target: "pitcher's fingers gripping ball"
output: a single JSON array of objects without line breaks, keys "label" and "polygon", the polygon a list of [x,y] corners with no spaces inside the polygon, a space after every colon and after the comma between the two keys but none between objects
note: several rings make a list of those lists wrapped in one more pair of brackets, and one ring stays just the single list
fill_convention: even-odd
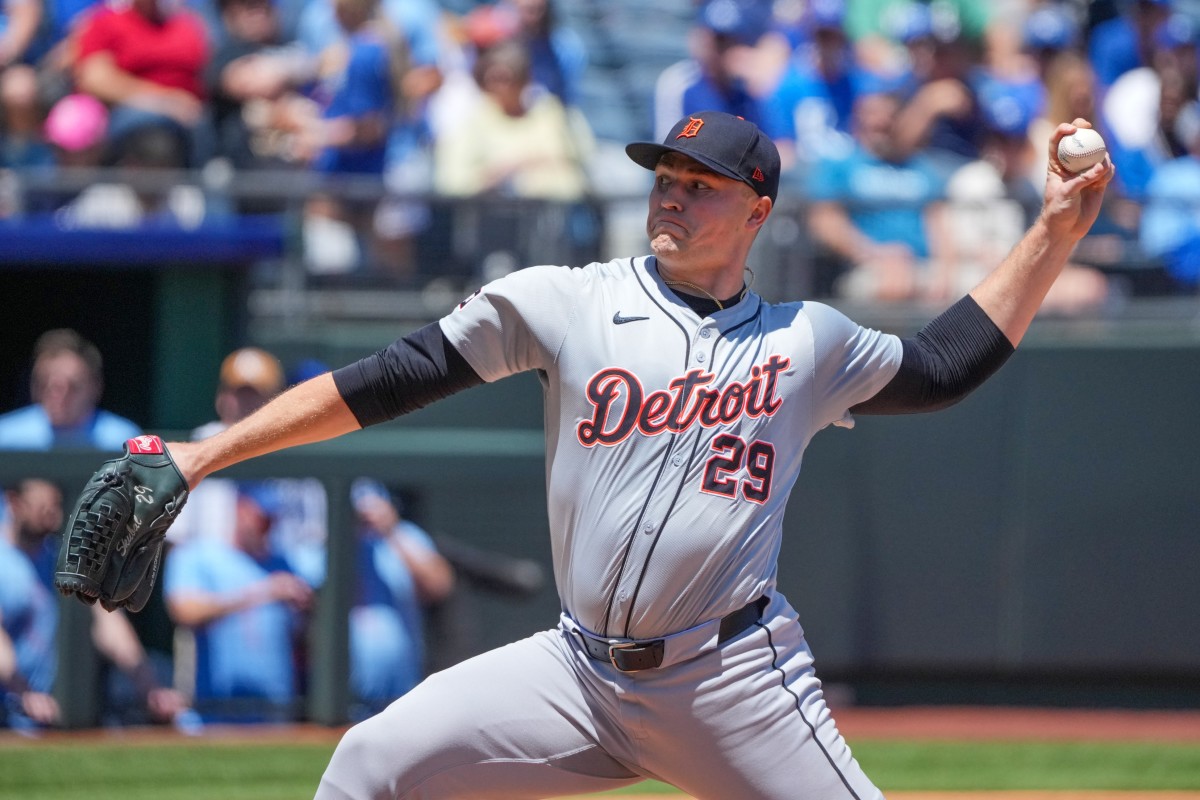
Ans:
[{"label": "pitcher's fingers gripping ball", "polygon": [[1082,173],[1096,164],[1103,161],[1107,152],[1106,145],[1100,134],[1093,129],[1080,127],[1075,133],[1064,137],[1060,140],[1057,153],[1059,161],[1065,169],[1074,174]]},{"label": "pitcher's fingers gripping ball", "polygon": [[89,605],[98,601],[109,611],[122,607],[139,612],[148,600],[158,575],[165,533],[183,507],[189,494],[187,484],[158,436],[143,435],[126,441],[124,456],[105,462],[87,483],[66,524],[54,582],[63,595],[74,595]]}]

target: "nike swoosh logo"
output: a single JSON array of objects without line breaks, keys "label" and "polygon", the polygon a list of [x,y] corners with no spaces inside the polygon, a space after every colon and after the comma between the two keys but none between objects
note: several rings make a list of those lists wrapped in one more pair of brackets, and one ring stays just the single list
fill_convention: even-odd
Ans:
[{"label": "nike swoosh logo", "polygon": [[622,316],[619,311],[614,314],[612,320],[613,324],[619,325],[631,322],[650,319],[646,316]]}]

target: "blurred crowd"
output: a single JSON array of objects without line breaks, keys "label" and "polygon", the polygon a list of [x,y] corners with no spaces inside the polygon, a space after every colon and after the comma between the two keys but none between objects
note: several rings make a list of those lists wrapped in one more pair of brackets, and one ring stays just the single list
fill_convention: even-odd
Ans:
[{"label": "blurred crowd", "polygon": [[[175,632],[158,652],[146,646],[129,613],[90,608],[92,640],[106,666],[100,713],[105,724],[171,722],[190,728],[209,722],[281,721],[298,718],[305,667],[302,648],[313,597],[325,579],[326,499],[321,483],[308,478],[245,482],[218,479],[198,489],[170,532],[160,601]],[[453,588],[453,570],[424,531],[400,517],[394,497],[379,483],[364,481],[357,487],[360,592],[351,618],[352,682],[356,714],[378,709],[416,684],[425,670],[421,605],[443,600]],[[54,688],[58,672],[59,612],[53,577],[65,513],[63,492],[53,481],[31,476],[6,486],[0,512],[0,684],[5,696],[0,725],[31,731],[61,722]],[[44,332],[33,348],[30,405],[0,415],[0,448],[12,450],[87,448],[114,452],[141,429],[134,422],[100,408],[103,362],[97,348],[71,329]],[[214,403],[217,418],[192,432],[195,438],[208,436],[255,410],[287,385],[281,361],[259,348],[242,348],[229,355],[221,366]]]},{"label": "blurred crowd", "polygon": [[1195,291],[1194,242],[1200,230],[1199,190],[1183,178],[1200,152],[1197,106],[1197,7],[1169,0],[1008,2],[852,0],[815,0],[759,6],[740,0],[713,0],[702,7],[692,40],[694,57],[665,70],[655,89],[656,131],[661,135],[672,120],[701,106],[721,108],[757,121],[777,142],[790,173],[785,190],[803,202],[822,282],[817,292],[854,299],[948,301],[968,289],[1007,254],[1040,207],[1050,136],[1057,124],[1085,117],[1103,134],[1118,170],[1104,214],[1046,301],[1047,310],[1066,312],[1103,308],[1130,290],[1115,277],[1123,270],[1152,264],[1166,275],[1155,291]]},{"label": "blurred crowd", "polygon": [[[96,691],[99,725],[172,724],[191,734],[211,723],[258,723],[304,720],[313,611],[325,580],[329,522],[326,488],[315,478],[236,480],[217,477],[198,486],[168,533],[159,590],[139,613],[86,608],[91,641],[101,661]],[[537,564],[472,547],[452,537],[433,537],[407,516],[404,491],[364,476],[352,483],[353,531],[355,559],[353,597],[348,621],[349,664],[347,718],[358,720],[375,713],[416,685],[430,671],[469,654],[456,651],[471,628],[461,607],[464,583],[511,596],[527,596],[539,590],[543,579]],[[59,632],[64,606],[52,584],[69,498],[55,481],[33,474],[5,484],[0,507],[0,726],[31,733],[63,723],[60,653],[79,653],[85,640],[66,651],[67,636]],[[87,450],[114,453],[143,429],[136,423],[102,408],[103,360],[97,347],[72,329],[52,329],[36,339],[30,366],[30,404],[0,414],[0,451]],[[325,371],[324,365],[302,360],[290,373],[272,352],[244,346],[226,356],[215,379],[214,419],[193,429],[192,438],[205,438],[242,419],[290,385]],[[433,635],[427,633],[427,616],[458,609]]]},{"label": "blurred crowd", "polygon": [[[455,12],[431,0],[146,0],[106,3],[93,0],[5,0],[0,18],[0,102],[4,134],[0,165],[12,170],[102,166],[132,169],[206,169],[213,173],[248,170],[303,170],[332,181],[307,197],[303,208],[305,249],[314,273],[344,273],[375,254],[403,274],[413,234],[427,224],[428,212],[420,203],[348,196],[335,180],[349,176],[382,180],[398,193],[468,195],[489,192],[567,200],[580,198],[587,187],[582,171],[590,143],[588,128],[572,101],[586,56],[570,30],[556,27],[548,0],[517,0]],[[204,197],[184,186],[158,194],[105,183],[62,195],[9,201],[9,214],[52,212],[69,227],[125,227],[136,224],[197,224],[208,214],[272,210],[272,202],[235,202],[233,208],[206,207]]]},{"label": "blurred crowd", "polygon": [[[781,197],[802,204],[823,294],[879,300],[948,299],[992,266],[1037,211],[1050,131],[1060,122],[1086,117],[1103,133],[1119,171],[1106,211],[1049,302],[1064,311],[1102,306],[1122,291],[1111,273],[1132,263],[1154,262],[1168,277],[1158,291],[1194,292],[1200,273],[1200,183],[1192,179],[1200,146],[1197,80],[1200,4],[1191,0],[686,0],[678,37],[689,56],[666,67],[644,91],[645,130],[659,138],[682,114],[717,108],[754,120],[777,141],[789,173]],[[326,180],[303,199],[303,254],[311,274],[337,276],[373,263],[402,281],[414,271],[414,243],[431,224],[427,197],[532,199],[571,205],[613,188],[613,162],[595,135],[596,117],[614,109],[589,104],[584,77],[599,73],[595,41],[562,20],[584,18],[567,0],[6,0],[0,18],[0,165],[13,171],[64,166],[176,167],[226,174],[250,170],[301,170]],[[184,185],[155,195],[99,183],[64,195],[9,202],[8,214],[52,212],[74,225],[195,224],[207,214],[272,211],[263,197],[237,199],[223,210]],[[346,178],[369,178],[387,189],[382,196],[346,191]],[[632,45],[617,55],[630,65],[650,56]],[[637,23],[635,8],[619,2],[628,23]],[[652,20],[670,35],[671,13]]]}]

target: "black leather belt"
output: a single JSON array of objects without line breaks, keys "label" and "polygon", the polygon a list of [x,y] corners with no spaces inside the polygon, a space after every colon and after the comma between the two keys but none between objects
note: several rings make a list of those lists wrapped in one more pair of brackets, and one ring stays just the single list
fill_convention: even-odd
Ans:
[{"label": "black leather belt", "polygon": [[[578,634],[589,656],[596,660],[609,663],[624,673],[656,668],[662,664],[665,651],[665,640],[659,639],[624,642],[615,642],[581,632]],[[757,622],[768,604],[768,598],[764,596],[723,617],[720,622],[717,644],[722,644],[738,635]]]}]

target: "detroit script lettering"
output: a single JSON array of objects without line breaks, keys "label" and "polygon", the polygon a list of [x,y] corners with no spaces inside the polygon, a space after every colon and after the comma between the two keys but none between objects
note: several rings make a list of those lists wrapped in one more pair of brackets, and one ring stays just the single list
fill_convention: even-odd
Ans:
[{"label": "detroit script lettering", "polygon": [[790,367],[790,358],[772,354],[764,364],[752,366],[749,381],[731,383],[720,389],[710,387],[716,376],[698,368],[670,381],[667,389],[647,393],[635,374],[620,368],[608,368],[596,373],[586,384],[586,397],[593,410],[591,417],[577,425],[577,438],[584,447],[599,445],[611,446],[624,441],[636,430],[649,437],[666,432],[679,433],[696,424],[706,428],[730,424],[743,417],[772,416],[783,403],[776,393],[779,373]]}]

